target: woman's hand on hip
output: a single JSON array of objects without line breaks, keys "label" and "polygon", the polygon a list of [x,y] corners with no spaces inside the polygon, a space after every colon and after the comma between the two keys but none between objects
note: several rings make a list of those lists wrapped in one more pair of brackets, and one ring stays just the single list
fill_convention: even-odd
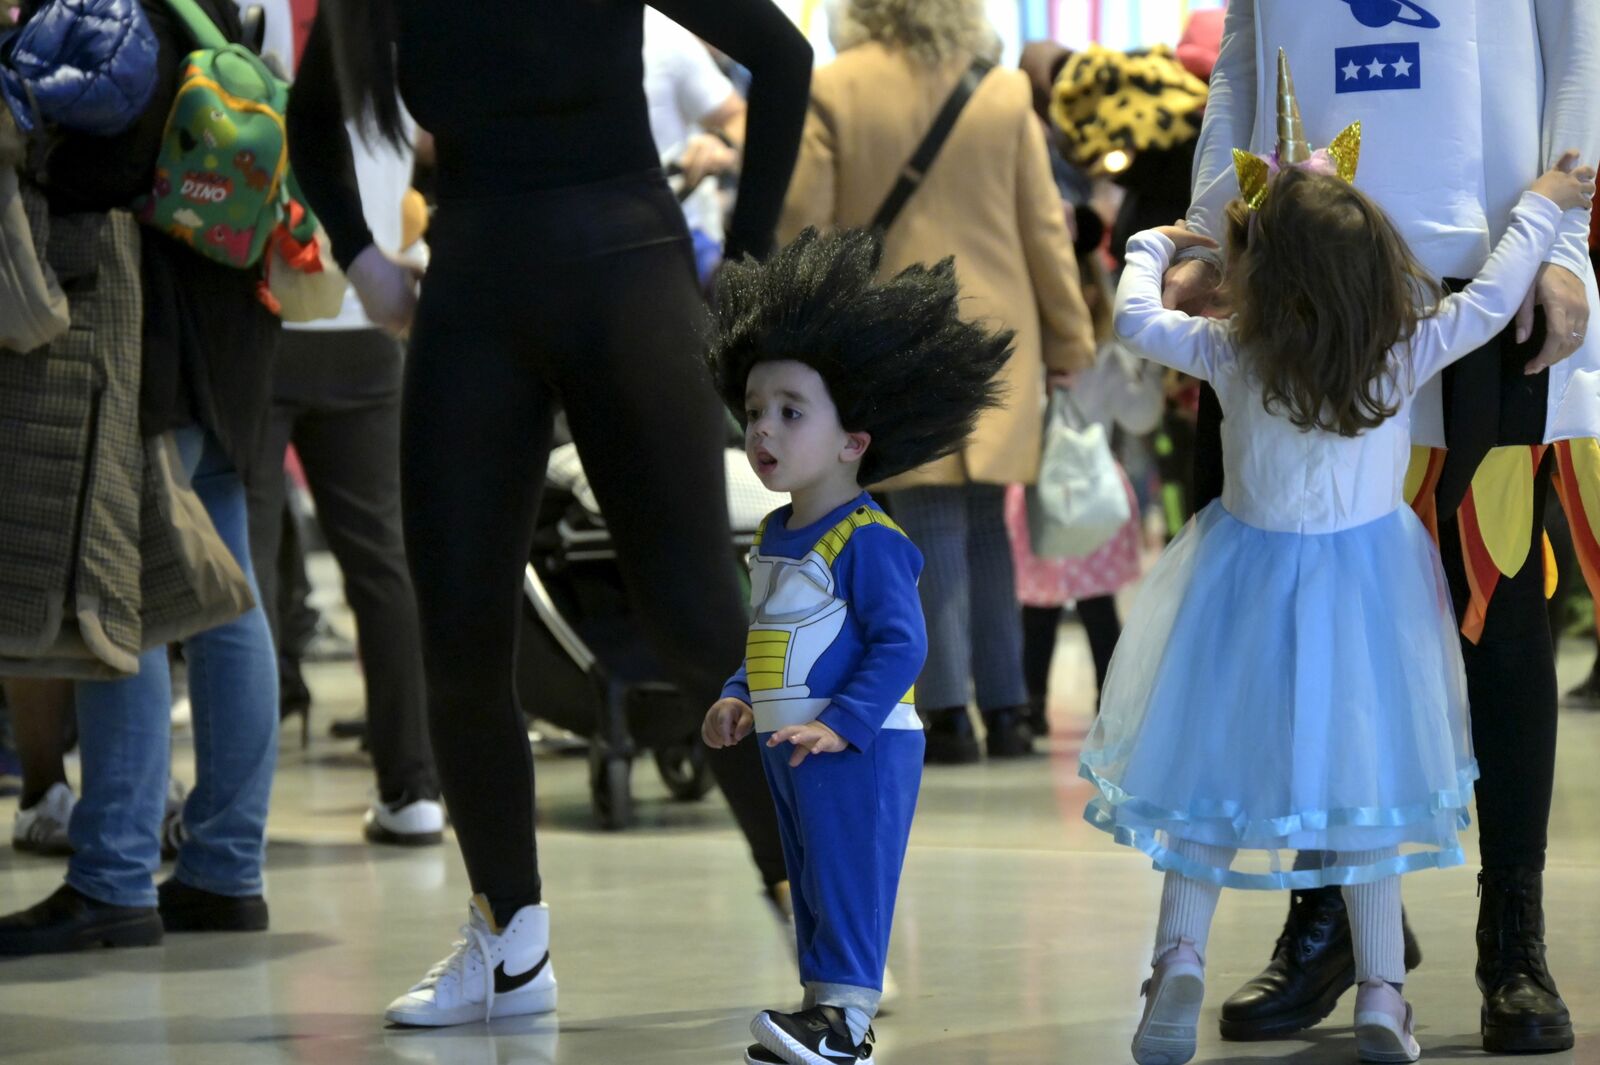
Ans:
[{"label": "woman's hand on hip", "polygon": [[356,293],[365,312],[374,325],[394,335],[403,335],[411,326],[418,300],[418,287],[423,275],[422,268],[393,259],[374,244],[364,249],[351,264],[347,276]]}]

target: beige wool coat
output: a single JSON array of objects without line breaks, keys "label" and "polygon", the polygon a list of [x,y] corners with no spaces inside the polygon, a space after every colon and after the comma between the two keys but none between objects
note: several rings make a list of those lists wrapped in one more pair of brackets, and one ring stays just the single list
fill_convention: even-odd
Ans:
[{"label": "beige wool coat", "polygon": [[[1046,369],[1067,371],[1088,367],[1095,347],[1062,203],[1052,176],[1044,134],[1033,111],[1030,82],[1023,72],[996,68],[983,78],[924,180],[886,236],[884,276],[917,262],[932,263],[953,254],[966,316],[1017,331],[1015,354],[1002,374],[1007,390],[1004,408],[986,412],[963,451],[892,480],[886,488],[969,483],[1034,483],[1039,465]],[[811,104],[798,161],[778,231],[785,243],[809,225],[824,229],[867,225],[933,122],[970,57],[933,70],[902,53],[871,42],[852,48],[813,74]]]}]

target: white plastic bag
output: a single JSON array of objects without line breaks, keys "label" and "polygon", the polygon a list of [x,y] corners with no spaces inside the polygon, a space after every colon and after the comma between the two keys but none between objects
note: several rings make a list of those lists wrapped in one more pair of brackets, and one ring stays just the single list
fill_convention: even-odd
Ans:
[{"label": "white plastic bag", "polygon": [[1106,544],[1131,517],[1125,486],[1102,426],[1087,421],[1064,388],[1052,392],[1038,483],[1028,491],[1027,508],[1031,546],[1035,556],[1046,559],[1086,556]]}]

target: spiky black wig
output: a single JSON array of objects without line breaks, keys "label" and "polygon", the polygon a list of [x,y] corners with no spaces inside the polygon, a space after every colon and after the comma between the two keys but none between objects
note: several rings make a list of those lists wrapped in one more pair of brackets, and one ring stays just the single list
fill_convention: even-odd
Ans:
[{"label": "spiky black wig", "polygon": [[1000,405],[1002,388],[995,376],[1011,353],[1012,331],[992,331],[961,318],[953,260],[948,258],[931,268],[914,264],[886,282],[874,282],[884,249],[878,235],[859,229],[822,235],[810,228],[764,264],[750,259],[724,266],[718,285],[718,332],[707,358],[721,397],[743,425],[744,421],[747,374],[757,362],[795,360],[816,369],[826,385],[846,432],[867,432],[872,437],[859,471],[859,483],[869,486],[958,450],[969,436],[982,409]]}]

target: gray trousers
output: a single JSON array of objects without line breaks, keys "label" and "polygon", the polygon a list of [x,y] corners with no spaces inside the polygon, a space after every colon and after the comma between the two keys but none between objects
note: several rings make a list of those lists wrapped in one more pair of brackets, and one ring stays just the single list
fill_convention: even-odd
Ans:
[{"label": "gray trousers", "polygon": [[916,690],[917,705],[926,710],[965,708],[973,691],[980,711],[990,711],[1026,705],[1027,694],[1022,667],[1022,631],[1011,550],[1004,521],[1004,485],[969,484],[958,486],[919,487],[892,492],[889,498],[894,517],[923,554],[925,563],[919,587],[927,624],[928,656]]}]

